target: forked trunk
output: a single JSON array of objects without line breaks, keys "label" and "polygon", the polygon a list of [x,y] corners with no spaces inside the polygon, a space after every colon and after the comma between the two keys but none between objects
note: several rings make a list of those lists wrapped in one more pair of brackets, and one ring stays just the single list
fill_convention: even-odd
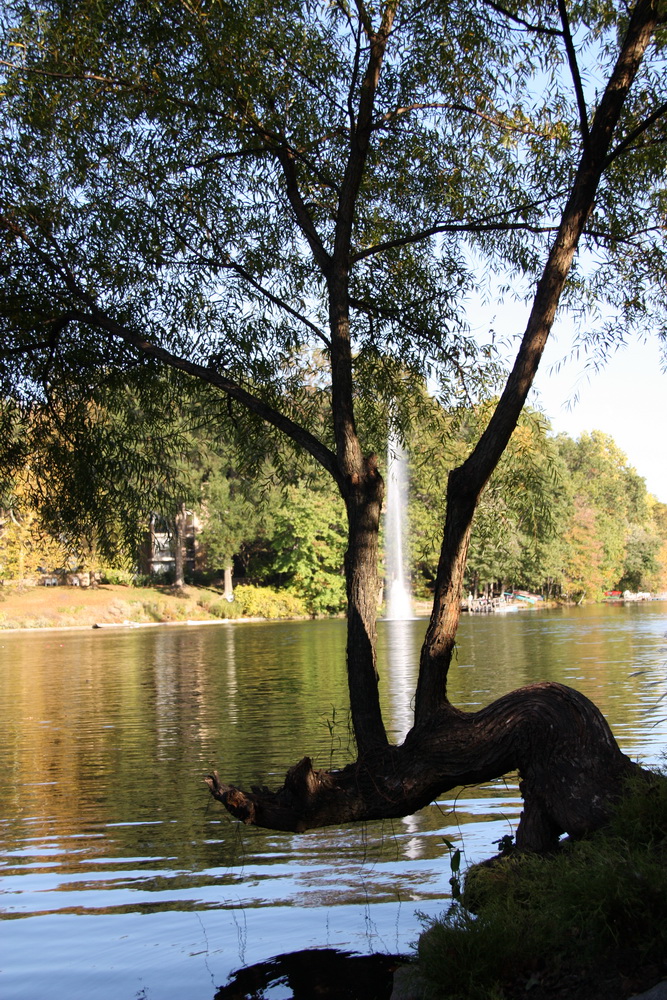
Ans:
[{"label": "forked trunk", "polygon": [[582,232],[592,211],[600,178],[611,157],[611,143],[629,90],[658,22],[656,0],[637,0],[612,74],[590,126],[582,120],[583,151],[557,234],[537,288],[525,334],[504,391],[488,425],[468,459],[449,476],[446,521],[433,610],[421,658],[414,727],[401,747],[388,746],[380,712],[375,654],[377,579],[377,543],[382,485],[372,460],[363,460],[355,428],[350,335],[347,298],[349,239],[352,229],[354,200],[362,174],[370,127],[373,94],[392,20],[387,20],[385,35],[375,35],[370,69],[364,80],[366,114],[360,117],[341,199],[334,262],[324,260],[330,294],[332,396],[337,455],[336,479],[345,498],[349,520],[349,548],[346,560],[348,595],[348,673],[353,722],[359,753],[357,761],[338,772],[317,771],[307,756],[288,771],[283,788],[247,793],[221,782],[215,773],[207,779],[211,792],[235,816],[245,822],[282,830],[301,831],[319,826],[410,814],[454,786],[492,779],[518,769],[525,806],[517,834],[518,845],[542,851],[555,846],[562,831],[578,837],[604,824],[628,777],[639,771],[620,751],[600,711],[581,694],[558,684],[538,684],[508,694],[477,713],[462,713],[447,702],[446,680],[459,617],[464,571],[474,509],[515,428],[537,369]]},{"label": "forked trunk", "polygon": [[555,847],[561,832],[580,837],[605,823],[628,778],[642,771],[620,752],[605,720],[597,708],[581,694],[560,684],[544,683],[513,691],[476,713],[464,713],[450,707],[430,719],[430,726],[410,731],[402,747],[386,746],[336,772],[316,770],[307,756],[288,771],[283,787],[274,792],[263,789],[247,793],[221,782],[216,772],[206,779],[212,794],[240,821],[279,830],[299,832],[328,825],[401,816],[415,812],[445,792],[461,785],[483,782],[518,769],[525,806],[516,836],[517,845],[525,849],[547,850]]}]

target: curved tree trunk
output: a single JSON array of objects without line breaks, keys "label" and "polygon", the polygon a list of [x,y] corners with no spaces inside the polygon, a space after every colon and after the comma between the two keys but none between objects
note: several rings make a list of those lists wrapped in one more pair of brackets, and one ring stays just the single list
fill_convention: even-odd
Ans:
[{"label": "curved tree trunk", "polygon": [[463,784],[483,782],[518,769],[525,806],[515,840],[523,849],[546,850],[555,846],[561,833],[579,837],[604,824],[627,779],[642,770],[620,751],[605,719],[593,703],[572,688],[545,682],[514,691],[475,713],[464,713],[452,708],[442,709],[426,729],[411,731],[402,747],[385,746],[337,772],[315,770],[307,756],[290,769],[280,790],[254,789],[251,794],[221,783],[215,772],[206,779],[212,793],[237,820],[274,829],[298,832],[332,824],[402,816],[418,810],[449,790]]}]

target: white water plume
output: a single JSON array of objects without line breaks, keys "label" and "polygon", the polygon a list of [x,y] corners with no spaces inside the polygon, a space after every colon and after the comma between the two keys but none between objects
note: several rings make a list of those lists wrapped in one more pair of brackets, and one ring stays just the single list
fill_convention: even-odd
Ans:
[{"label": "white water plume", "polygon": [[406,620],[414,618],[409,582],[406,566],[407,556],[406,547],[407,517],[407,461],[405,452],[393,431],[389,435],[388,450],[387,495],[385,521],[386,595],[386,619],[391,620]]}]

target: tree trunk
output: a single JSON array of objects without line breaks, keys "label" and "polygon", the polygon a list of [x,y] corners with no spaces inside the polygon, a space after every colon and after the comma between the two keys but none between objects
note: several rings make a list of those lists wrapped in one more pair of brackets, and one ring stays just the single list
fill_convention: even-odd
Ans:
[{"label": "tree trunk", "polygon": [[234,599],[232,570],[234,569],[230,563],[224,567],[224,599],[230,602]]},{"label": "tree trunk", "polygon": [[406,815],[420,809],[445,792],[460,785],[483,782],[518,769],[525,806],[516,836],[517,845],[525,849],[544,850],[554,848],[562,832],[578,838],[604,824],[628,777],[643,772],[620,751],[602,714],[585,696],[560,684],[542,683],[514,691],[475,713],[464,713],[448,707],[431,719],[428,728],[413,729],[401,747],[385,745],[337,772],[316,771],[307,756],[288,771],[283,787],[274,793],[262,788],[249,793],[221,783],[216,772],[206,779],[212,794],[238,819],[249,824],[297,832],[333,824]]},{"label": "tree trunk", "polygon": [[345,499],[348,516],[348,547],[345,559],[348,608],[347,613],[347,668],[352,720],[358,752],[361,756],[378,747],[386,746],[387,739],[380,708],[376,655],[377,633],[376,625],[379,587],[378,568],[378,548],[379,524],[383,494],[383,481],[377,468],[376,455],[365,461],[365,472],[360,482],[353,483]]},{"label": "tree trunk", "polygon": [[173,585],[175,589],[181,589],[185,586],[184,571],[185,534],[186,514],[185,504],[182,503],[174,519],[174,537],[173,541],[174,551],[174,578]]},{"label": "tree trunk", "polygon": [[475,500],[469,499],[465,506],[460,500],[466,496],[460,486],[462,469],[458,469],[449,474],[447,496],[447,511],[443,541],[436,578],[433,609],[421,652],[419,676],[415,702],[415,725],[420,727],[428,724],[431,717],[447,704],[446,681],[461,613],[461,601]]}]

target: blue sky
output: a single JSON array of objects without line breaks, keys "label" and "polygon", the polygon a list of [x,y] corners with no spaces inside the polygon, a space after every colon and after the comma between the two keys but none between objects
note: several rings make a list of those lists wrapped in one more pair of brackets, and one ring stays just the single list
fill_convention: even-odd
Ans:
[{"label": "blue sky", "polygon": [[648,491],[667,504],[667,375],[662,369],[658,342],[654,339],[644,343],[633,342],[616,352],[608,361],[602,371],[586,374],[586,358],[568,361],[556,372],[553,366],[568,354],[573,339],[566,321],[556,327],[545,352],[536,381],[541,407],[552,421],[553,429],[577,437],[583,432],[597,429],[610,434],[640,475],[646,479]]},{"label": "blue sky", "polygon": [[[610,356],[601,371],[591,371],[587,356],[571,357],[575,334],[574,324],[565,312],[560,314],[552,330],[529,401],[531,405],[539,405],[551,422],[554,433],[564,432],[575,438],[586,432],[599,430],[611,435],[630,463],[646,481],[648,491],[667,504],[667,374],[657,338],[630,342]],[[527,306],[519,302],[484,302],[478,299],[470,304],[468,311],[473,333],[480,342],[488,342],[489,330],[493,329],[507,362],[511,364],[525,325]]]}]

